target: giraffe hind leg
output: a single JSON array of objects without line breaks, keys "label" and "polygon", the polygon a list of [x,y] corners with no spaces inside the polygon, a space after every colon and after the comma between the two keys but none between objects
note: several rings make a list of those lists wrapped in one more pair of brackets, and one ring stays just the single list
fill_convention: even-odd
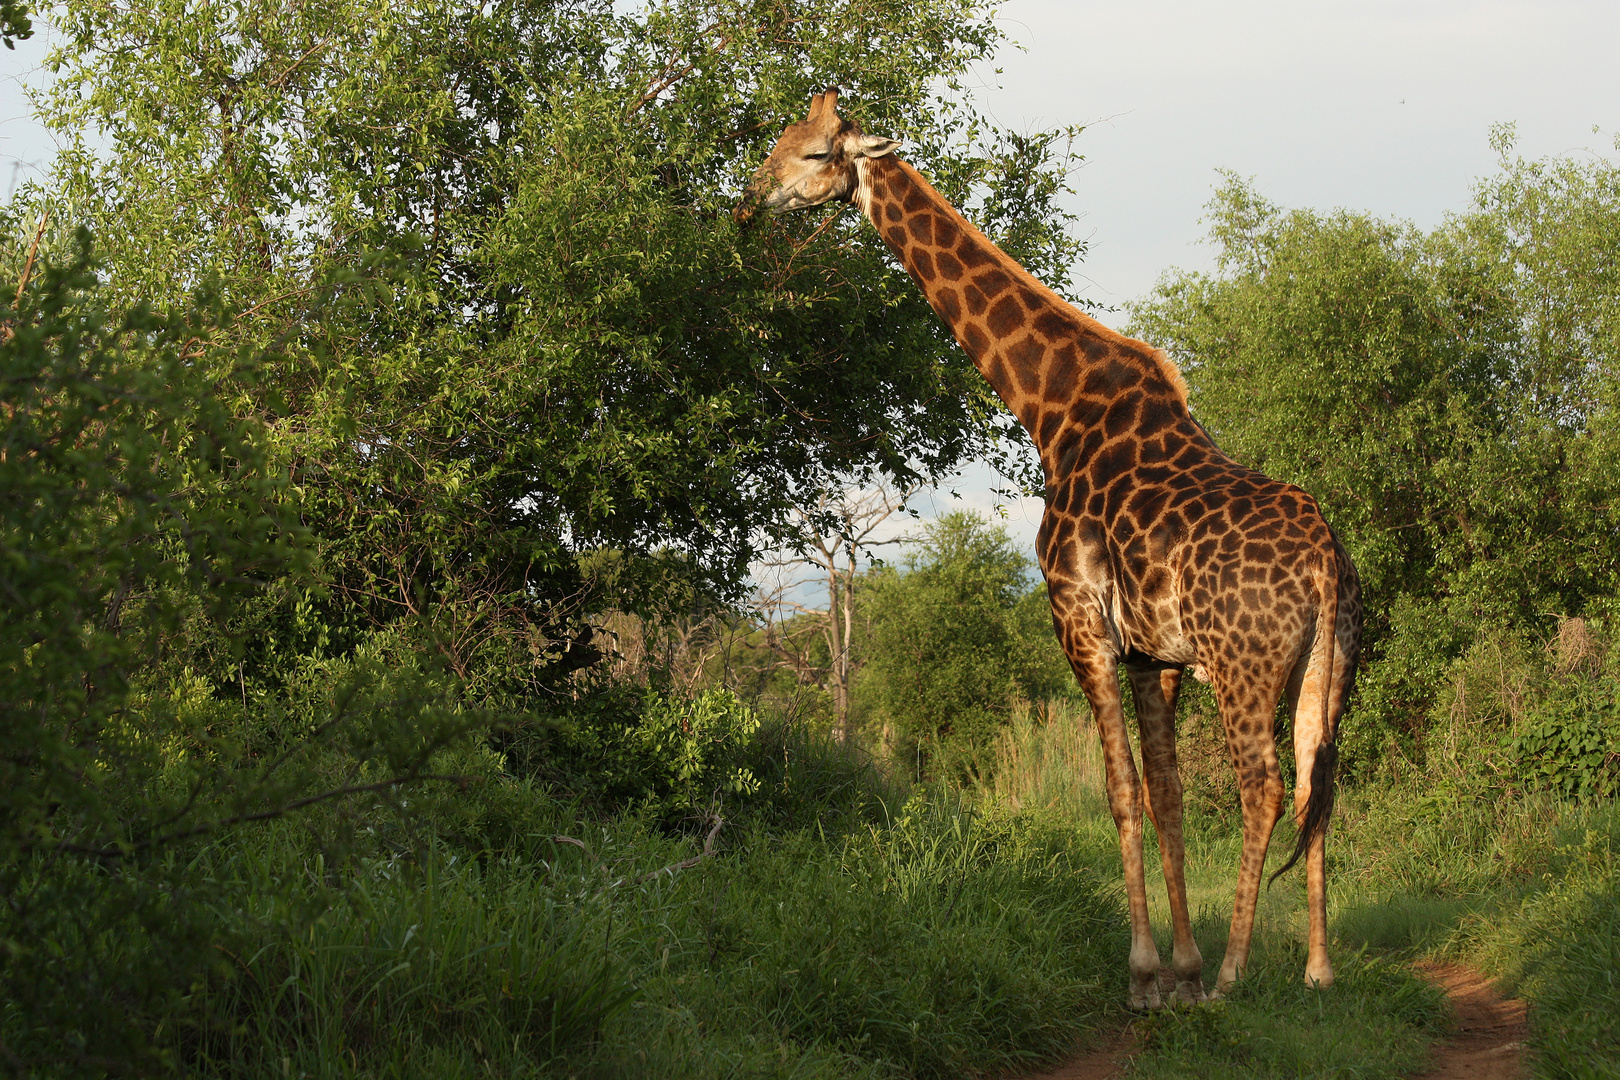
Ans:
[{"label": "giraffe hind leg", "polygon": [[[1338,651],[1329,670],[1324,664],[1313,664],[1303,674],[1297,694],[1290,699],[1294,746],[1298,768],[1294,799],[1295,825],[1306,830],[1314,797],[1318,803],[1318,815],[1330,814],[1336,757],[1333,728],[1349,693],[1354,664],[1338,639],[1330,646]],[[1304,853],[1306,876],[1308,920],[1308,950],[1304,982],[1321,990],[1332,986],[1333,973],[1328,953],[1325,847],[1327,821],[1323,819],[1311,837]]]},{"label": "giraffe hind leg", "polygon": [[1173,942],[1172,965],[1176,977],[1175,999],[1186,1004],[1205,1000],[1202,978],[1203,961],[1192,934],[1185,879],[1185,856],[1182,789],[1175,753],[1175,711],[1182,673],[1180,669],[1128,669],[1141,732],[1141,749],[1147,811],[1156,828],[1171,917]]},{"label": "giraffe hind leg", "polygon": [[1278,763],[1273,728],[1275,709],[1287,671],[1275,677],[1253,670],[1239,676],[1223,671],[1213,675],[1227,740],[1237,776],[1243,820],[1243,844],[1227,946],[1212,997],[1218,997],[1238,981],[1248,961],[1264,864],[1272,833],[1282,813],[1284,790]]}]

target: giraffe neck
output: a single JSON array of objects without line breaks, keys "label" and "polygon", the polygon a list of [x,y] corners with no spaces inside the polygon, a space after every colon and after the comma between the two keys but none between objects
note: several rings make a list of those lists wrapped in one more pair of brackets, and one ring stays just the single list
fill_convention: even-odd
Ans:
[{"label": "giraffe neck", "polygon": [[1050,290],[973,226],[911,166],[892,155],[858,160],[859,179],[855,201],[927,296],[928,301],[1036,444],[1049,482],[1079,462],[1067,460],[1088,430],[1114,425],[1120,401],[1130,401],[1135,423],[1150,409],[1167,424],[1191,417],[1180,372],[1161,352],[1104,327]]}]

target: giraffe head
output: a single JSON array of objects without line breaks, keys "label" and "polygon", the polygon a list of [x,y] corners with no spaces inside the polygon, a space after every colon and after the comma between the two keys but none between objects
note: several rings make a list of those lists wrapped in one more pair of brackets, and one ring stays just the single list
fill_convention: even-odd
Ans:
[{"label": "giraffe head", "polygon": [[882,157],[899,146],[896,140],[863,134],[857,122],[839,117],[837,110],[838,89],[833,88],[812,97],[807,119],[788,126],[762,166],[755,173],[732,216],[740,223],[747,223],[760,208],[771,213],[809,208],[835,200],[852,201],[859,188],[858,162],[864,158]]}]

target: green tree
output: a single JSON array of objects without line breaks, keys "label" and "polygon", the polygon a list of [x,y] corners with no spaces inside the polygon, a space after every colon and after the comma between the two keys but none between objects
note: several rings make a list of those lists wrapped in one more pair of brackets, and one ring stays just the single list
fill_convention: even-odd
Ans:
[{"label": "green tree", "polygon": [[8,221],[0,262],[21,279],[0,304],[0,743],[0,1019],[0,1059],[15,1070],[103,1073],[114,1065],[147,1072],[169,1060],[180,1019],[188,1031],[209,1026],[208,1003],[193,996],[221,961],[219,899],[199,846],[234,828],[318,803],[389,800],[392,791],[423,776],[439,754],[490,719],[463,706],[451,683],[410,653],[374,647],[344,663],[305,657],[283,698],[223,694],[175,656],[209,655],[220,665],[233,656],[232,628],[268,594],[314,595],[303,528],[286,504],[287,478],[269,457],[264,426],[231,414],[218,389],[252,384],[262,364],[230,343],[229,320],[206,290],[173,309],[110,307],[84,232],[59,262]]},{"label": "green tree", "polygon": [[[223,619],[250,591],[296,566],[296,521],[264,508],[280,478],[264,463],[261,428],[233,417],[211,393],[219,373],[251,377],[237,357],[213,344],[219,316],[204,304],[163,314],[140,306],[120,314],[104,307],[83,233],[71,259],[41,262],[25,235],[5,252],[21,280],[0,309],[0,675],[0,995],[7,1003],[0,1052],[10,1067],[53,1061],[71,1071],[103,1061],[148,1061],[147,1015],[126,992],[212,962],[194,946],[195,914],[164,875],[117,872],[125,857],[147,855],[164,834],[199,828],[266,793],[230,775],[231,744],[208,731],[212,716],[178,696],[156,700],[141,675],[188,625]],[[125,946],[151,937],[167,947],[136,960]]]},{"label": "green tree", "polygon": [[1523,626],[1607,604],[1620,586],[1620,478],[1615,440],[1620,279],[1606,254],[1620,237],[1620,166],[1603,159],[1527,162],[1510,158],[1510,134],[1498,132],[1503,170],[1479,186],[1476,206],[1429,233],[1348,212],[1283,211],[1231,177],[1209,205],[1219,268],[1212,274],[1172,273],[1133,313],[1133,333],[1168,347],[1186,372],[1198,417],[1234,457],[1315,493],[1358,564],[1369,603],[1360,715],[1347,728],[1349,756],[1370,759],[1390,732],[1420,733],[1445,670],[1483,626]]},{"label": "green tree", "polygon": [[262,417],[331,584],[302,610],[267,609],[239,634],[252,643],[241,676],[249,686],[277,684],[279,656],[352,651],[370,635],[402,627],[486,701],[545,703],[569,673],[596,660],[586,620],[607,606],[651,616],[685,588],[738,597],[755,550],[782,541],[828,486],[881,473],[905,481],[1008,446],[1009,419],[911,284],[853,212],[739,233],[727,214],[739,182],[814,88],[842,82],[867,126],[906,137],[912,156],[1032,265],[1060,282],[1076,251],[1054,202],[1067,164],[1058,140],[1005,137],[959,103],[959,78],[1000,41],[987,9],[969,0],[839,0],[807,18],[793,6],[678,1],[624,13],[602,0],[232,2],[206,5],[75,0],[64,8],[49,121],[68,142],[49,198],[87,219],[106,242],[109,286],[117,295],[165,297],[206,276],[218,280],[240,341],[281,345],[263,380],[231,395],[238,414]]},{"label": "green tree", "polygon": [[1052,693],[1069,682],[1053,633],[1044,583],[1030,587],[1030,565],[1002,527],[971,513],[952,512],[928,524],[922,541],[908,554],[901,569],[881,567],[868,574],[856,601],[868,629],[863,645],[866,669],[858,686],[868,701],[868,710],[894,726],[901,756],[915,759],[926,772],[968,778],[980,776],[987,765],[986,751],[1018,698],[1031,699]]}]

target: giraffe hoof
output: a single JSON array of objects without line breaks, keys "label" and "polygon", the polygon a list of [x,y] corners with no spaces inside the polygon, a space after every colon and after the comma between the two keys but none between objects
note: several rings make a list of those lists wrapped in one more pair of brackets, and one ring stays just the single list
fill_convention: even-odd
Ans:
[{"label": "giraffe hoof", "polygon": [[1178,982],[1173,995],[1173,1003],[1177,1005],[1195,1005],[1209,1000],[1209,996],[1205,992],[1200,981]]},{"label": "giraffe hoof", "polygon": [[1139,1012],[1156,1011],[1162,1009],[1164,1005],[1157,986],[1152,986],[1143,990],[1132,989],[1128,995],[1127,1006],[1131,1011]]}]

